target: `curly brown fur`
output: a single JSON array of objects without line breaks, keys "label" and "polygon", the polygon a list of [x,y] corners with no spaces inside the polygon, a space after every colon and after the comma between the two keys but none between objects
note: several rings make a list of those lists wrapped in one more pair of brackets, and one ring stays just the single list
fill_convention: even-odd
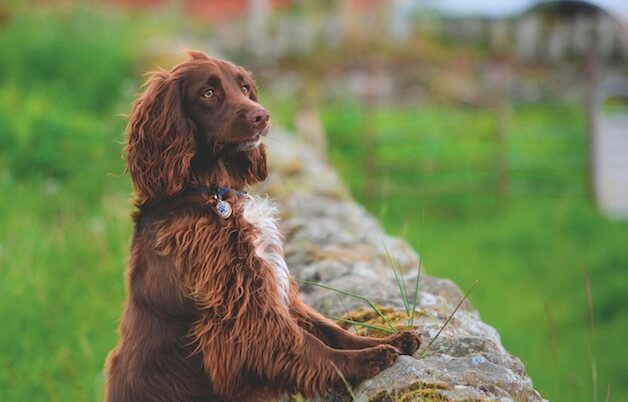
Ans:
[{"label": "curly brown fur", "polygon": [[135,226],[126,274],[128,297],[119,325],[120,341],[106,361],[106,400],[111,402],[144,401],[248,401],[268,400],[285,393],[320,394],[341,381],[340,374],[355,384],[391,365],[400,353],[412,354],[419,346],[415,333],[405,332],[383,339],[353,336],[299,301],[297,285],[288,276],[273,206],[268,201],[249,196],[239,196],[232,189],[222,198],[233,206],[233,215],[226,220],[215,213],[216,199],[191,188],[215,185],[239,188],[264,180],[267,174],[265,148],[261,141],[269,129],[269,116],[258,102],[255,86],[249,73],[231,63],[211,58],[200,52],[190,52],[191,59],[167,71],[154,72],[145,90],[133,105],[127,129],[127,167],[132,179],[137,210],[134,214]]}]

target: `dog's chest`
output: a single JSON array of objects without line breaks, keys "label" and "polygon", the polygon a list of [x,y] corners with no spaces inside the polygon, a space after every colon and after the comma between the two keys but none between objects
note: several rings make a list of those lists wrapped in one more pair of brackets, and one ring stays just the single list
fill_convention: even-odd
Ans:
[{"label": "dog's chest", "polygon": [[277,225],[277,208],[267,199],[255,197],[247,197],[243,206],[243,216],[246,221],[257,228],[258,234],[254,242],[255,251],[257,256],[263,260],[272,268],[276,281],[279,295],[285,305],[288,305],[288,296],[290,285],[288,268],[284,258],[282,240],[282,236]]}]

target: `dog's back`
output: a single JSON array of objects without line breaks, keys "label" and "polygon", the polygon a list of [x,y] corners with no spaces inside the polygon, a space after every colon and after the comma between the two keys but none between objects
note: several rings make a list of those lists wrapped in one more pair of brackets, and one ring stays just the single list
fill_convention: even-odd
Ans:
[{"label": "dog's back", "polygon": [[129,295],[119,328],[120,338],[118,345],[108,356],[106,367],[107,375],[106,402],[147,401],[211,401],[209,380],[198,354],[194,354],[194,347],[187,336],[195,317],[193,303],[184,296],[173,259],[158,255],[155,249],[155,232],[151,224],[154,220],[150,215],[139,211],[135,218],[136,224],[127,271],[127,279]]}]

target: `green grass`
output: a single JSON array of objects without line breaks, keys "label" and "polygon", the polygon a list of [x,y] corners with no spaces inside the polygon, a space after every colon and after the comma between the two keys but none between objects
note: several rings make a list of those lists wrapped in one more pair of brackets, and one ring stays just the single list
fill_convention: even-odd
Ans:
[{"label": "green grass", "polygon": [[122,274],[131,230],[128,178],[122,177],[121,142],[124,120],[117,114],[126,110],[137,85],[135,70],[137,43],[145,30],[139,20],[107,11],[66,10],[61,12],[31,10],[27,13],[15,12],[0,27],[0,195],[0,318],[0,400],[10,402],[33,401],[87,401],[102,400],[103,379],[102,370],[105,355],[115,345],[117,321],[125,294]]},{"label": "green grass", "polygon": [[0,338],[0,399],[4,401],[95,401],[102,388],[102,367],[105,354],[116,342],[115,328],[124,295],[124,288],[121,275],[126,257],[131,225],[128,212],[126,191],[107,190],[99,195],[90,196],[72,184],[60,184],[56,191],[43,185],[24,185],[12,183],[4,178],[0,184],[0,192],[11,195],[0,200],[0,239],[1,291],[0,312],[3,322]]},{"label": "green grass", "polygon": [[[427,107],[415,109],[373,109],[369,121],[378,145],[377,160],[404,167],[392,173],[379,169],[379,177],[366,183],[380,183],[373,196],[363,192],[366,179],[362,171],[364,150],[361,137],[365,124],[359,107],[349,104],[323,110],[332,158],[359,201],[380,218],[390,232],[406,237],[423,256],[426,271],[431,274],[451,278],[464,288],[478,278],[481,283],[470,298],[485,320],[498,329],[507,348],[524,361],[538,389],[550,400],[589,401],[593,398],[587,304],[582,269],[588,270],[591,282],[596,323],[594,347],[599,379],[598,398],[603,400],[608,382],[612,385],[612,400],[628,399],[628,387],[624,380],[628,362],[623,357],[623,340],[628,332],[628,247],[628,224],[613,222],[599,214],[586,197],[586,155],[585,126],[582,114],[576,106],[550,105],[514,107],[509,135],[508,158],[511,168],[511,197],[501,201],[495,194],[493,160],[496,151],[490,140],[494,128],[490,111]],[[555,322],[555,339],[550,334],[550,320]],[[476,175],[473,169],[486,170],[486,175]],[[480,154],[487,161],[473,164]],[[419,194],[402,196],[410,189]]]}]

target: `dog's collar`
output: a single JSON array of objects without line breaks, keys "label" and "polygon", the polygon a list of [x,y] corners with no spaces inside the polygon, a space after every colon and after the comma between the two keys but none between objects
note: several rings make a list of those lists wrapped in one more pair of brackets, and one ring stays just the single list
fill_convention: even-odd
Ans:
[{"label": "dog's collar", "polygon": [[247,192],[224,186],[220,186],[214,185],[210,186],[191,184],[188,187],[199,192],[208,198],[210,203],[216,202],[214,206],[216,213],[224,219],[228,219],[232,214],[232,208],[230,203],[222,199],[232,189],[238,198],[248,194]]},{"label": "dog's collar", "polygon": [[209,186],[194,184],[190,184],[188,187],[210,198],[217,199],[221,199],[231,190],[239,197],[247,194],[247,192],[230,187],[213,185]]}]

